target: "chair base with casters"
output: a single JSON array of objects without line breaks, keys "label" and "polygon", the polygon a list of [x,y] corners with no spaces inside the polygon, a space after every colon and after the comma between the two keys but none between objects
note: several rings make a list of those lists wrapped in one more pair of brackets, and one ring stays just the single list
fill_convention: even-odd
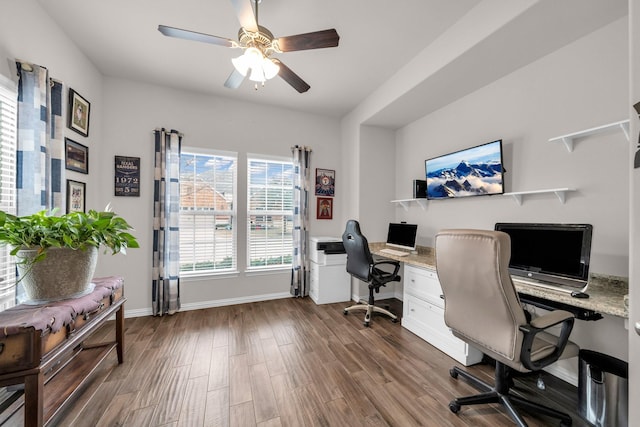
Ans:
[{"label": "chair base with casters", "polygon": [[369,299],[367,304],[359,303],[351,306],[344,309],[343,313],[346,315],[351,311],[356,310],[365,310],[364,327],[369,327],[373,313],[380,313],[386,315],[390,317],[393,323],[395,323],[398,321],[398,317],[394,314],[388,310],[378,306],[374,305],[374,298],[373,293],[375,288],[369,285]]},{"label": "chair base with casters", "polygon": [[515,406],[521,407],[533,413],[545,415],[553,418],[560,419],[560,427],[570,427],[572,424],[572,418],[567,414],[546,406],[523,398],[517,395],[513,394],[510,390],[512,384],[511,373],[512,369],[500,362],[496,362],[495,375],[495,386],[490,385],[467,372],[455,366],[449,371],[452,378],[456,378],[460,375],[473,385],[477,389],[481,391],[480,394],[457,398],[453,400],[449,403],[449,409],[454,413],[458,413],[461,407],[465,405],[498,403],[504,406],[511,417],[519,427],[527,427],[527,424],[515,408]]}]

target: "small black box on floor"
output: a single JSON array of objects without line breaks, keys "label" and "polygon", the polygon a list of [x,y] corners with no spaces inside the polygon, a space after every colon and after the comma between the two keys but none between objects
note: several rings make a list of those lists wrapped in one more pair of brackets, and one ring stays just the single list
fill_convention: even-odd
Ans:
[{"label": "small black box on floor", "polygon": [[426,189],[427,191],[427,185],[426,180],[413,180],[413,198],[426,198],[427,196]]}]

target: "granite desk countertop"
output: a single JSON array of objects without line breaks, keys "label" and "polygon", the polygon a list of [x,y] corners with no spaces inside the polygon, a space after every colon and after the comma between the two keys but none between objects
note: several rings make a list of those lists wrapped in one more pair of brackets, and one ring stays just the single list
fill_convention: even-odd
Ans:
[{"label": "granite desk countertop", "polygon": [[[627,277],[611,276],[594,273],[590,273],[587,291],[589,298],[574,298],[567,292],[553,290],[536,286],[514,276],[512,278],[517,291],[522,294],[543,298],[594,311],[601,313],[628,319],[628,308],[624,303],[624,295],[628,294],[628,281]],[[418,246],[416,252],[400,257],[380,252],[385,246],[385,242],[375,242],[369,244],[371,252],[376,255],[402,262],[408,265],[436,270],[435,248]]]}]

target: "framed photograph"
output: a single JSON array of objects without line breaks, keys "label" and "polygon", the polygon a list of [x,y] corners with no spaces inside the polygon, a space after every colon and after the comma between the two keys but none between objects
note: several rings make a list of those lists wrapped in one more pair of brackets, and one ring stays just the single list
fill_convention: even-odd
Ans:
[{"label": "framed photograph", "polygon": [[66,196],[67,200],[67,213],[74,212],[86,212],[85,204],[86,202],[86,183],[71,180],[67,180],[67,192]]},{"label": "framed photograph", "polygon": [[65,138],[65,168],[74,171],[86,174],[88,174],[88,164],[89,158],[87,146],[80,144],[68,138]]},{"label": "framed photograph", "polygon": [[68,127],[73,130],[86,137],[88,137],[89,133],[90,111],[90,102],[88,101],[74,90],[70,88],[69,91],[68,118]]},{"label": "framed photograph", "polygon": [[335,170],[322,169],[316,168],[315,195],[329,197],[333,197],[335,194]]},{"label": "framed photograph", "polygon": [[115,156],[115,170],[114,193],[115,196],[140,196],[140,158],[138,157]]},{"label": "framed photograph", "polygon": [[333,199],[325,197],[317,197],[317,219],[326,219],[331,220],[333,215]]}]

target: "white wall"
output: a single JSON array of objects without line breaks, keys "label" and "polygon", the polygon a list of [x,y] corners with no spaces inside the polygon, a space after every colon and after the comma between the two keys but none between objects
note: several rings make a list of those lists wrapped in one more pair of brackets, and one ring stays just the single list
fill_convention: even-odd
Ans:
[{"label": "white wall", "polygon": [[[0,64],[0,73],[17,80],[16,76],[12,74],[15,70],[15,66],[10,67],[9,63],[18,59],[40,65],[48,68],[50,77],[62,81],[66,89],[73,88],[91,103],[89,130],[89,137],[85,137],[66,128],[64,136],[89,147],[89,175],[66,171],[66,178],[87,183],[87,204],[89,208],[96,208],[97,195],[93,187],[93,177],[97,176],[102,166],[98,150],[102,145],[102,76],[96,68],[56,24],[48,16],[35,1],[22,1],[0,0]],[[67,100],[65,91],[63,102],[63,113],[66,121]]]},{"label": "white wall", "polygon": [[[333,119],[281,109],[181,91],[120,79],[104,78],[104,121],[109,124],[104,130],[104,143],[100,150],[102,162],[105,166],[99,175],[101,203],[111,202],[114,209],[130,221],[141,244],[141,249],[129,251],[124,264],[115,257],[103,257],[98,268],[99,275],[114,274],[124,275],[127,283],[128,311],[146,309],[151,305],[151,269],[153,178],[153,129],[160,127],[178,130],[184,134],[183,145],[238,152],[238,187],[237,208],[239,215],[238,240],[239,276],[214,279],[181,280],[181,301],[184,308],[196,308],[231,302],[245,302],[253,299],[289,295],[290,270],[275,274],[244,274],[246,262],[246,229],[242,226],[246,204],[246,153],[255,153],[289,157],[293,145],[307,145],[313,147],[312,160],[313,174],[316,167],[336,170],[337,183],[335,202],[337,207],[346,199],[346,190],[341,181],[340,145],[339,122]],[[113,159],[115,155],[141,157],[141,197],[113,197]],[[332,220],[315,220],[315,196],[310,197],[311,235],[341,235],[343,225],[339,217]]]},{"label": "white wall", "polygon": [[[521,191],[564,187],[577,188],[576,192],[568,194],[566,204],[561,204],[553,194],[530,196],[520,206],[510,197],[496,196],[428,202],[425,212],[415,204],[406,214],[402,208],[396,208],[396,218],[419,224],[419,244],[432,246],[435,233],[442,228],[453,227],[492,228],[496,222],[556,222],[593,224],[594,230],[591,264],[591,272],[628,276],[629,208],[628,142],[620,130],[578,140],[572,154],[561,144],[548,143],[548,138],[625,119],[628,115],[628,25],[625,17],[399,130],[396,137],[396,198],[411,197],[411,180],[424,177],[424,159],[502,138],[504,147],[506,191]],[[577,322],[572,337],[580,346],[627,359],[627,338],[622,318],[608,317],[598,322]]]}]

